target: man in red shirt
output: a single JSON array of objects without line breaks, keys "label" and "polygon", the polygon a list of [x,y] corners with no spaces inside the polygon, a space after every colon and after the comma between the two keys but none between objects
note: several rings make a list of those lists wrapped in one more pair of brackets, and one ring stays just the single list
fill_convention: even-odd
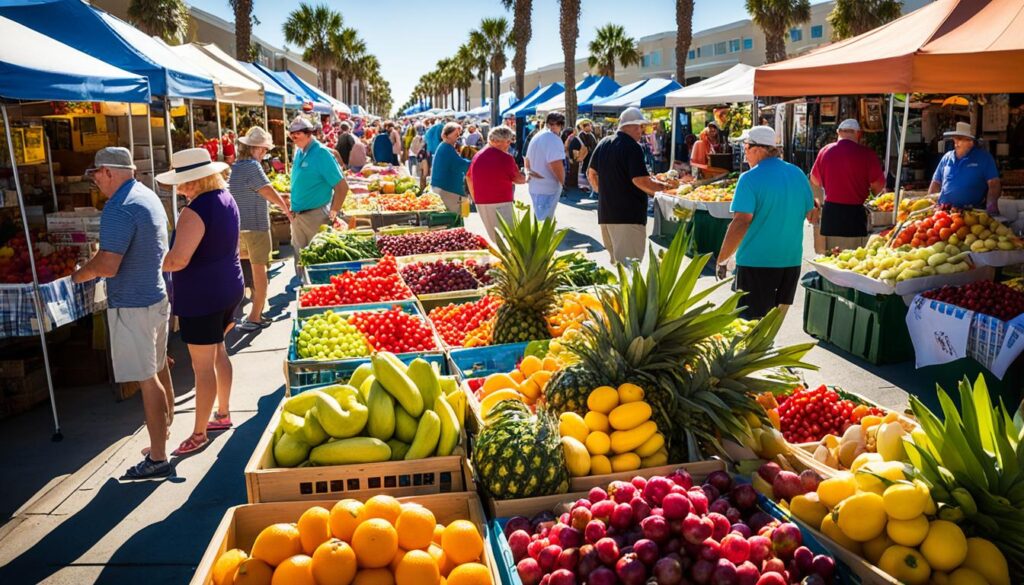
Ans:
[{"label": "man in red shirt", "polygon": [[511,224],[513,220],[513,205],[515,184],[526,184],[527,178],[520,170],[514,159],[508,152],[515,137],[514,130],[506,126],[497,126],[488,133],[488,146],[475,155],[467,173],[467,178],[470,194],[474,201],[490,240],[496,242],[498,235],[499,216],[504,218],[507,223]]},{"label": "man in red shirt", "polygon": [[848,119],[841,122],[838,128],[838,140],[820,150],[812,169],[810,177],[816,207],[821,207],[821,214],[819,223],[820,233],[825,239],[825,247],[829,250],[834,248],[851,249],[864,245],[867,240],[867,211],[863,204],[869,196],[881,193],[885,186],[885,177],[877,156],[872,149],[859,143],[861,129],[856,119]]}]

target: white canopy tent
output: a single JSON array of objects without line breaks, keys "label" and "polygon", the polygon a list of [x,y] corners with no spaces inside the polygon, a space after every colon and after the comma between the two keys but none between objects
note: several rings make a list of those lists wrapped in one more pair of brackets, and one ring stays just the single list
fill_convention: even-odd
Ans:
[{"label": "white canopy tent", "polygon": [[265,101],[262,84],[255,80],[223,64],[199,47],[193,44],[169,47],[173,52],[196,68],[205,72],[214,82],[217,101],[241,105],[260,106],[264,105]]}]

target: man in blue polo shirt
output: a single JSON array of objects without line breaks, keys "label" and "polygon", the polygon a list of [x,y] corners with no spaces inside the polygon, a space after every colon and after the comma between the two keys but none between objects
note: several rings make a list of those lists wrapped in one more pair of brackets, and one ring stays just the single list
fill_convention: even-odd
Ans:
[{"label": "man in blue polo shirt", "polygon": [[989,213],[998,213],[998,202],[1001,192],[1001,184],[998,171],[992,156],[984,149],[978,146],[972,133],[970,123],[958,122],[955,130],[944,134],[945,138],[952,137],[954,144],[954,150],[946,153],[940,161],[933,176],[928,194],[940,193],[938,203],[961,207],[986,208]]},{"label": "man in blue polo shirt", "polygon": [[333,152],[321,144],[313,135],[315,127],[309,120],[300,116],[289,125],[289,136],[296,146],[291,172],[291,194],[290,203],[294,218],[291,224],[292,244],[297,262],[299,251],[307,245],[322,225],[332,223],[342,208],[349,189]]},{"label": "man in blue polo shirt", "polygon": [[803,224],[814,208],[813,194],[807,176],[797,167],[780,159],[774,129],[767,126],[757,126],[747,131],[741,138],[744,144],[746,160],[751,169],[739,177],[731,207],[734,217],[728,228],[718,258],[717,276],[724,279],[730,258],[736,252],[736,273],[735,288],[747,292],[741,301],[745,307],[741,315],[744,319],[761,319],[775,306],[785,311],[794,301],[802,260]]}]

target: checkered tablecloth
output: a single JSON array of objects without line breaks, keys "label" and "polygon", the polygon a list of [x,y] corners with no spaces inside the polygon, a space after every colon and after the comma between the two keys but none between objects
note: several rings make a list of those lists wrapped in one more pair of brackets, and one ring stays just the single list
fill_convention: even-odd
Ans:
[{"label": "checkered tablecloth", "polygon": [[[83,284],[72,283],[69,276],[39,286],[44,307],[44,325],[46,332],[106,308],[106,301],[96,302],[96,281]],[[38,322],[33,299],[34,293],[32,284],[1,284],[0,289],[0,338],[30,336],[39,335]]]}]

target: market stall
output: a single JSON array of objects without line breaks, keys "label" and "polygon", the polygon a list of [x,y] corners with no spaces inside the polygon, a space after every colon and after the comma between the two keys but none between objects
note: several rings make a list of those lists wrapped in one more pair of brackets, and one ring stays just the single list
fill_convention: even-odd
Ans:
[{"label": "market stall", "polygon": [[[665,106],[673,109],[673,125],[679,124],[678,108],[694,108],[732,104],[755,103],[753,89],[755,68],[741,63],[736,65],[720,74],[669,93],[665,97]],[[675,162],[680,132],[674,128],[673,135],[671,160]]]},{"label": "market stall", "polygon": [[[577,106],[581,107],[585,104],[605,98],[618,90],[620,86],[614,80],[607,77],[590,75],[586,77],[576,85],[577,99]],[[552,111],[565,111],[565,94],[564,92],[536,105],[534,109],[538,115],[544,115]]]},{"label": "market stall", "polygon": [[[117,68],[0,15],[0,29],[11,48],[0,60],[0,97],[5,100],[2,106],[4,136],[10,169],[8,184],[13,189],[24,234],[25,255],[30,272],[30,284],[4,284],[1,298],[4,325],[2,337],[25,334],[24,324],[28,323],[33,334],[39,334],[54,424],[54,440],[62,439],[57,411],[46,336],[49,330],[98,309],[94,287],[72,284],[66,275],[50,284],[43,282],[25,198],[27,186],[23,184],[14,127],[10,110],[17,107],[16,100],[97,101],[112,102],[147,103],[151,97],[147,78]],[[13,269],[8,258],[6,269]]]},{"label": "market stall", "polygon": [[517,118],[525,118],[536,114],[536,106],[564,93],[564,84],[557,82],[546,86],[539,87],[522,99],[510,107],[501,112],[501,117],[504,118],[512,117]]},{"label": "market stall", "polygon": [[[606,98],[591,102],[590,111],[596,114],[605,113],[617,113],[629,107],[660,107],[664,105],[662,99],[666,94],[683,87],[673,80],[656,78],[649,78],[636,83],[624,86]],[[645,99],[649,100],[647,104],[642,104]]]}]

